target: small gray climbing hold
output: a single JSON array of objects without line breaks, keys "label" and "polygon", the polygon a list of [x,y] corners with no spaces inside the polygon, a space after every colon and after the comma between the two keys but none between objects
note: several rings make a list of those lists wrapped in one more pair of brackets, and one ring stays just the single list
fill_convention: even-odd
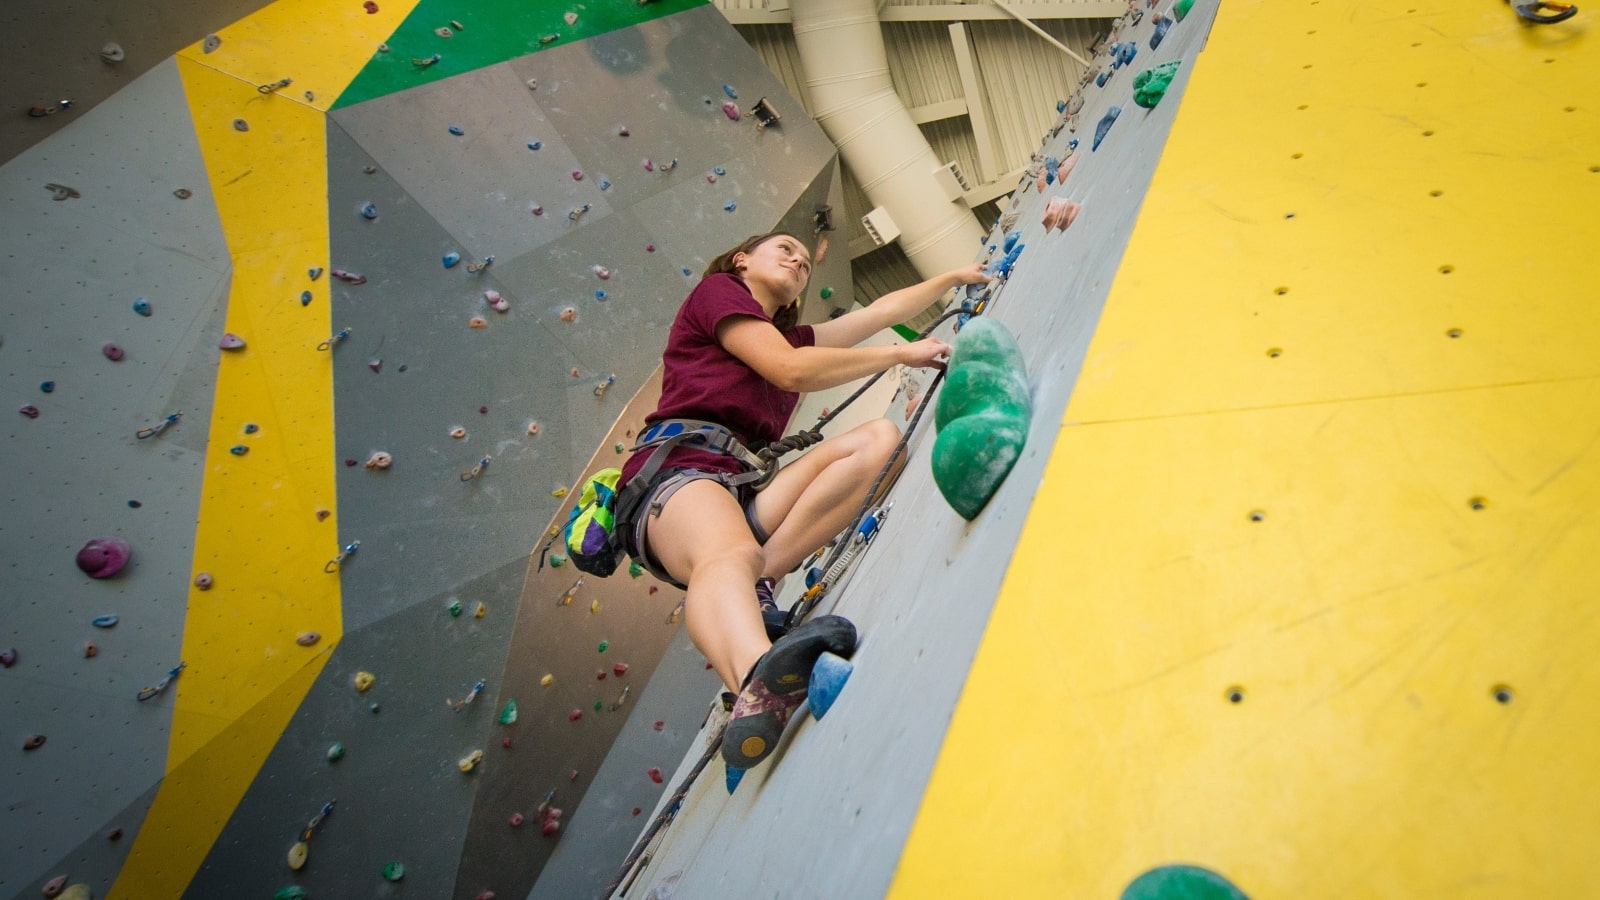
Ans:
[{"label": "small gray climbing hold", "polygon": [[235,130],[242,132],[247,132],[249,129],[249,124],[245,119],[241,118],[234,119],[232,124]]}]

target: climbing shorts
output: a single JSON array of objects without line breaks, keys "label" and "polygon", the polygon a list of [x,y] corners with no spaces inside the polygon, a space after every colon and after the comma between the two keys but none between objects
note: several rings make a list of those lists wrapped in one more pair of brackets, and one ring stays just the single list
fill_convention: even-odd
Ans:
[{"label": "climbing shorts", "polygon": [[627,553],[655,577],[680,589],[686,589],[686,585],[673,578],[650,551],[647,536],[649,521],[659,515],[671,496],[684,486],[696,480],[709,479],[724,484],[743,509],[746,521],[758,544],[764,545],[770,537],[756,519],[753,508],[756,493],[752,484],[728,485],[726,473],[689,468],[673,468],[658,472],[651,480],[642,497],[619,526]]}]

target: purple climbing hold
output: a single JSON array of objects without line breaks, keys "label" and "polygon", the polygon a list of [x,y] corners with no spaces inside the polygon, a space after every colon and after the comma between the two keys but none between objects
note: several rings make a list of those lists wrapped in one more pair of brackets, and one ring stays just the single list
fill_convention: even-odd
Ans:
[{"label": "purple climbing hold", "polygon": [[123,359],[125,355],[125,351],[118,344],[112,343],[108,343],[102,346],[102,353],[110,360],[115,361],[119,361]]},{"label": "purple climbing hold", "polygon": [[108,536],[96,538],[88,542],[77,554],[76,561],[78,567],[92,578],[103,579],[115,576],[125,567],[131,556],[131,548],[127,541],[119,537]]},{"label": "purple climbing hold", "polygon": [[1121,111],[1119,106],[1113,105],[1108,109],[1096,126],[1094,139],[1090,150],[1096,151],[1108,133]]},{"label": "purple climbing hold", "polygon": [[31,419],[37,419],[41,413],[40,408],[30,403],[19,408],[19,413]]},{"label": "purple climbing hold", "polygon": [[246,345],[245,339],[231,332],[226,332],[219,341],[219,348],[223,350],[238,350],[243,349]]},{"label": "purple climbing hold", "polygon": [[15,648],[8,648],[0,652],[0,667],[9,668],[15,665],[18,658],[18,654]]}]

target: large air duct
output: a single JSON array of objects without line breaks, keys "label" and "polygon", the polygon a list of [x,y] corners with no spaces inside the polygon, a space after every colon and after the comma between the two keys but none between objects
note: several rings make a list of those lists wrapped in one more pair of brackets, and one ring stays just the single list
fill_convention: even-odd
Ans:
[{"label": "large air duct", "polygon": [[963,203],[952,201],[932,173],[943,165],[894,90],[874,0],[794,0],[790,15],[815,118],[833,141],[871,201],[886,210],[899,229],[902,248],[923,278],[971,263],[986,233]]}]

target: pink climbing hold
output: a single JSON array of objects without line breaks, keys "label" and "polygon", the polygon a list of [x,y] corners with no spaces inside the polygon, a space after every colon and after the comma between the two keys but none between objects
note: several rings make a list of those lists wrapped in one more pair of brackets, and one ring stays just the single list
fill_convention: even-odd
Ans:
[{"label": "pink climbing hold", "polygon": [[555,834],[560,828],[560,824],[558,820],[550,818],[546,818],[541,825],[541,834],[545,836],[550,836]]},{"label": "pink climbing hold", "polygon": [[1042,223],[1045,227],[1047,232],[1057,229],[1064,230],[1071,225],[1081,211],[1082,207],[1081,203],[1060,197],[1053,197],[1047,203],[1042,218]]},{"label": "pink climbing hold", "polygon": [[40,408],[30,403],[19,408],[19,413],[31,419],[37,419],[41,413]]},{"label": "pink climbing hold", "polygon": [[223,350],[236,350],[243,349],[246,345],[245,339],[231,332],[226,332],[219,341],[219,348]]},{"label": "pink climbing hold", "polygon": [[92,578],[99,579],[109,578],[119,573],[127,563],[131,555],[131,548],[127,541],[119,537],[108,536],[92,539],[77,553],[76,562],[78,567]]},{"label": "pink climbing hold", "polygon": [[106,358],[112,361],[119,361],[123,359],[125,355],[125,351],[118,345],[114,343],[108,343],[102,346],[102,351]]},{"label": "pink climbing hold", "polygon": [[726,102],[721,107],[728,119],[736,122],[740,120],[741,115],[738,106],[731,102]]},{"label": "pink climbing hold", "polygon": [[376,374],[381,373],[382,363],[381,358],[375,358],[369,359],[367,364],[369,369]]},{"label": "pink climbing hold", "polygon": [[655,168],[652,160],[647,158],[642,161],[642,166],[646,172],[653,172]]},{"label": "pink climbing hold", "polygon": [[574,181],[580,181],[584,178],[582,170],[573,170],[571,174]]},{"label": "pink climbing hold", "polygon": [[568,715],[568,720],[574,722],[582,718],[583,712],[579,709],[573,709]]},{"label": "pink climbing hold", "polygon": [[47,898],[53,898],[58,897],[66,887],[68,875],[59,875],[46,882],[42,887],[41,891],[43,896]]},{"label": "pink climbing hold", "polygon": [[523,814],[519,812],[516,812],[511,815],[509,819],[509,825],[514,828],[519,827],[524,824],[525,818]]}]

